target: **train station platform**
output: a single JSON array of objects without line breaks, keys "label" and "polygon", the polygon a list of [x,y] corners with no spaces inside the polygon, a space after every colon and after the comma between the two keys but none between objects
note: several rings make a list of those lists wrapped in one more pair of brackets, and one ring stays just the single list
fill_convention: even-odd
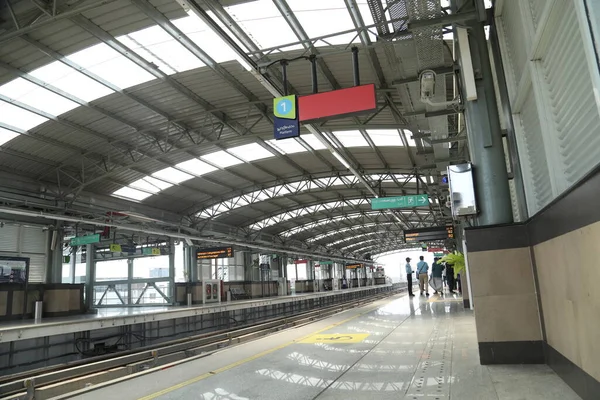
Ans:
[{"label": "train station platform", "polygon": [[581,399],[546,365],[518,365],[480,366],[473,312],[464,309],[461,296],[455,295],[410,298],[401,294],[337,314],[327,319],[275,334],[189,362],[174,363],[170,368],[163,367],[144,371],[119,383],[102,385],[63,397],[90,400],[126,399],[161,400],[188,399],[342,399],[479,400],[574,400]]},{"label": "train station platform", "polygon": [[[333,291],[299,294],[249,300],[242,300],[209,304],[201,306],[126,307],[97,308],[97,313],[69,317],[44,319],[38,322],[32,320],[4,323],[0,326],[0,343],[87,331],[99,330],[104,328],[173,320],[177,319],[264,307],[277,306],[284,306],[309,301],[322,300],[337,301],[337,297],[348,296],[361,296],[385,290],[389,290],[394,286],[390,284],[379,285]],[[399,283],[395,287],[400,288]]]}]

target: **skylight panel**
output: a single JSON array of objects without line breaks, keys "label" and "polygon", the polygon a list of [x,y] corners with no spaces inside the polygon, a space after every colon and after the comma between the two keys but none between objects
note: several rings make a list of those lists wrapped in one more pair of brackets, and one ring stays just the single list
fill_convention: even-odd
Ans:
[{"label": "skylight panel", "polygon": [[158,66],[164,72],[168,74],[184,71],[205,66],[202,62],[169,34],[165,30],[158,26],[153,26],[148,28],[119,37],[117,39],[143,57]]},{"label": "skylight panel", "polygon": [[22,78],[18,78],[0,86],[0,94],[6,96],[52,115],[57,116],[62,114],[79,106],[80,105],[45,89]]},{"label": "skylight panel", "polygon": [[29,130],[47,121],[46,118],[33,113],[8,103],[0,101],[0,122],[24,130]]},{"label": "skylight panel", "polygon": [[132,200],[141,201],[152,195],[152,194],[138,190],[128,187],[124,187],[112,193],[114,194],[112,195]]},{"label": "skylight panel", "polygon": [[283,154],[292,154],[307,151],[299,142],[293,139],[277,140],[268,140],[267,143],[278,151]]},{"label": "skylight panel", "polygon": [[151,175],[155,177],[176,184],[193,178],[193,176],[184,172],[183,172],[171,167],[169,167],[162,170],[156,172]]},{"label": "skylight panel", "polygon": [[145,82],[155,79],[155,76],[133,63],[105,44],[103,43],[90,47],[68,56],[68,59],[78,64],[87,70],[99,76],[109,82],[123,89]]},{"label": "skylight panel", "polygon": [[368,147],[369,145],[362,135],[359,131],[340,131],[338,132],[334,132],[334,134],[341,143],[346,147]]},{"label": "skylight panel", "polygon": [[[218,63],[234,60],[238,58],[231,48],[199,18],[195,14],[191,13],[186,17],[172,21],[174,25],[182,31],[191,40],[197,45],[213,59]],[[209,15],[215,20],[218,19],[209,11]]]},{"label": "skylight panel", "polygon": [[403,132],[404,132],[407,139],[408,145],[411,147],[416,147],[416,145],[415,140],[411,137],[413,137],[413,132],[409,130],[404,129]]},{"label": "skylight panel", "polygon": [[8,142],[19,135],[18,133],[2,128],[0,128],[0,146]]},{"label": "skylight panel", "polygon": [[322,150],[326,149],[325,145],[313,134],[307,134],[301,136],[301,139],[305,141],[312,149],[317,150]]},{"label": "skylight panel", "polygon": [[225,168],[236,165],[241,164],[243,161],[229,154],[224,151],[220,151],[212,153],[203,156],[200,158],[221,168]]},{"label": "skylight panel", "polygon": [[[274,47],[299,41],[292,30],[271,0],[259,0],[255,1],[236,5],[224,8],[233,18],[249,35],[261,49]],[[295,46],[286,47],[284,51],[303,48],[300,44]]]},{"label": "skylight panel", "polygon": [[149,176],[147,176],[136,181],[130,184],[131,187],[153,193],[154,194],[173,186],[172,184]]},{"label": "skylight panel", "polygon": [[198,159],[193,159],[177,164],[177,168],[190,173],[194,175],[199,176],[215,171],[217,168],[202,161]]},{"label": "skylight panel", "polygon": [[382,146],[380,147],[391,146],[404,146],[399,133],[397,130],[368,130],[367,132],[369,136],[376,146]]},{"label": "skylight panel", "polygon": [[[288,0],[288,4],[310,38],[313,38],[342,31],[354,29],[354,25],[347,8],[342,0],[335,1],[311,0]],[[352,41],[356,34],[352,33],[348,34],[340,35],[324,39],[328,44],[341,44],[345,45]],[[318,46],[323,46],[327,44],[319,40],[315,45]],[[353,41],[360,41],[358,37]]]},{"label": "skylight panel", "polygon": [[256,143],[250,143],[250,144],[234,147],[227,150],[232,153],[236,156],[248,162],[271,157],[275,156],[271,152],[264,148],[260,145]]},{"label": "skylight panel", "polygon": [[103,97],[114,92],[107,87],[97,82],[90,78],[58,61],[56,61],[30,72],[30,75],[54,86],[74,96],[87,102]]}]

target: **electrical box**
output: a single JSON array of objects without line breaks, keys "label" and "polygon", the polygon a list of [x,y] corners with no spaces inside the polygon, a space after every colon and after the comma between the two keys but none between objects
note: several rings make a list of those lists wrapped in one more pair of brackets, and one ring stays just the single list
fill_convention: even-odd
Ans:
[{"label": "electrical box", "polygon": [[478,213],[476,202],[475,191],[473,180],[473,169],[471,163],[464,163],[466,164],[452,165],[447,167],[448,173],[450,192],[452,216],[455,218],[463,216],[474,215]]}]

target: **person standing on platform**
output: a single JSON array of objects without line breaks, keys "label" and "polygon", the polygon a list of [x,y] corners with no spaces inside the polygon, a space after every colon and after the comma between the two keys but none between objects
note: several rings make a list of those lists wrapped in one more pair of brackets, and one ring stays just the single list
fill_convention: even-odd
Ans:
[{"label": "person standing on platform", "polygon": [[442,274],[445,267],[439,262],[440,258],[435,258],[432,267],[432,276],[431,285],[435,290],[434,294],[442,294],[443,290],[443,285]]},{"label": "person standing on platform", "polygon": [[446,273],[447,283],[448,289],[450,293],[454,293],[455,289],[455,283],[454,270],[452,265],[448,264],[446,264]]},{"label": "person standing on platform", "polygon": [[426,291],[426,295],[429,296],[428,289],[428,272],[429,268],[428,264],[424,260],[424,256],[419,256],[420,260],[417,264],[417,273],[419,278],[420,294],[423,295],[423,292]]},{"label": "person standing on platform", "polygon": [[413,272],[412,268],[410,264],[411,258],[407,256],[406,261],[406,266],[405,266],[407,278],[408,285],[408,289],[409,297],[414,297],[413,290],[412,274]]}]

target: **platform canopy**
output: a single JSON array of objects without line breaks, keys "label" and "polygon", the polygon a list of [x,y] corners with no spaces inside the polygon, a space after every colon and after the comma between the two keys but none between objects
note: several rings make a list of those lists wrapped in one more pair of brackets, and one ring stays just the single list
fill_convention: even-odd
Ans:
[{"label": "platform canopy", "polygon": [[[273,249],[361,256],[403,248],[402,230],[449,223],[445,199],[447,188],[440,179],[447,165],[469,159],[459,105],[451,104],[457,96],[451,24],[475,17],[476,11],[464,8],[454,15],[445,0],[185,0],[6,0],[0,7],[0,178],[3,214],[56,217],[68,225],[113,223],[138,232],[175,232],[212,243],[254,244]],[[287,66],[289,93],[303,95],[312,94],[310,54],[316,56],[319,93],[354,86],[352,47],[358,48],[360,84],[376,84],[377,110],[368,114],[302,125],[300,138],[273,140],[273,98],[284,93],[280,60],[298,59]],[[429,194],[429,203],[418,208],[371,211],[370,198],[408,195]],[[427,69],[437,73],[435,106],[420,102],[419,73]]]}]

